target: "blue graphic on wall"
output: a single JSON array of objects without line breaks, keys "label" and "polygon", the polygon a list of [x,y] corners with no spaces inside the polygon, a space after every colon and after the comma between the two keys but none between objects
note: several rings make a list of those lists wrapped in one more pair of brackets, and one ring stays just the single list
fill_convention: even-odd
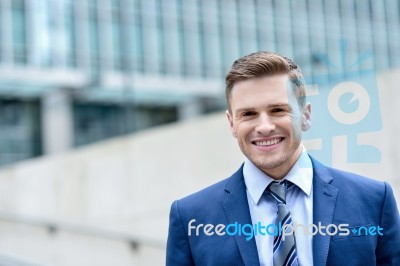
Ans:
[{"label": "blue graphic on wall", "polygon": [[[381,130],[382,126],[375,69],[363,69],[362,65],[365,60],[372,59],[372,53],[369,51],[362,53],[354,63],[347,64],[346,59],[346,51],[347,45],[346,41],[340,41],[342,66],[337,66],[333,63],[325,56],[320,56],[321,61],[327,66],[328,72],[324,75],[315,76],[305,79],[308,88],[312,88],[307,96],[307,101],[311,103],[312,107],[312,122],[311,129],[302,135],[304,140],[319,140],[321,144],[319,150],[309,150],[309,153],[325,163],[332,166],[332,158],[333,152],[332,141],[335,136],[345,136],[347,140],[346,154],[348,163],[379,163],[381,159],[381,153],[376,147],[368,145],[361,145],[357,139],[359,134],[369,132],[373,132]],[[352,71],[355,66],[358,66],[358,70]]]}]

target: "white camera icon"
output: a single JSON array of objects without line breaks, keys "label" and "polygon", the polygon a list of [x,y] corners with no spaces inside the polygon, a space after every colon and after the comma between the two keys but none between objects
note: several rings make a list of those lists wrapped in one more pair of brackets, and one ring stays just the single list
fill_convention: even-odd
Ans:
[{"label": "white camera icon", "polygon": [[[346,81],[338,84],[332,88],[328,96],[327,103],[328,110],[330,114],[334,119],[340,123],[349,125],[358,123],[364,119],[367,115],[370,109],[371,104],[370,97],[366,89],[360,84],[356,82],[350,81]],[[352,99],[350,100],[350,104],[358,99],[359,103],[358,108],[353,112],[344,112],[340,106],[340,99],[343,95],[349,93],[353,95]]]}]

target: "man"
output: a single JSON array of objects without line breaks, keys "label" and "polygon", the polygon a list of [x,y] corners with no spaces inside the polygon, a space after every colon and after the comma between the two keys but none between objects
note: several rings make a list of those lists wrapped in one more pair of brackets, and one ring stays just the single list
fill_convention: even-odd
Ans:
[{"label": "man", "polygon": [[392,189],[388,184],[327,167],[308,155],[301,143],[302,132],[310,129],[311,117],[311,105],[306,102],[305,89],[300,69],[290,59],[271,52],[257,52],[236,60],[226,77],[226,95],[228,106],[227,116],[231,130],[246,158],[241,168],[230,177],[199,192],[174,202],[171,207],[169,233],[167,247],[167,265],[175,266],[180,265],[275,265],[400,265],[400,220]]}]

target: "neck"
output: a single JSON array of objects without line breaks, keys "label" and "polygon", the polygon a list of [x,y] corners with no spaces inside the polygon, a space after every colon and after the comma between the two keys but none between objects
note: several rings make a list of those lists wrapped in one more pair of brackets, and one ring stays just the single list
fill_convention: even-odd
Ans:
[{"label": "neck", "polygon": [[289,172],[292,168],[299,158],[302,152],[302,145],[299,145],[299,146],[295,151],[288,161],[284,162],[283,164],[271,169],[265,170],[261,169],[262,171],[275,180],[280,180],[284,178]]}]

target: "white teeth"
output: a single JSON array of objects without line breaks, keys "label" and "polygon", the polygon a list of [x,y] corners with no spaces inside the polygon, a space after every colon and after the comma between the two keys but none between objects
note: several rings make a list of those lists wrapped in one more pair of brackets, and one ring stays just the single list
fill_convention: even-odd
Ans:
[{"label": "white teeth", "polygon": [[259,146],[269,146],[274,145],[280,142],[280,140],[281,139],[277,138],[275,139],[274,139],[266,141],[255,141],[255,144]]}]

